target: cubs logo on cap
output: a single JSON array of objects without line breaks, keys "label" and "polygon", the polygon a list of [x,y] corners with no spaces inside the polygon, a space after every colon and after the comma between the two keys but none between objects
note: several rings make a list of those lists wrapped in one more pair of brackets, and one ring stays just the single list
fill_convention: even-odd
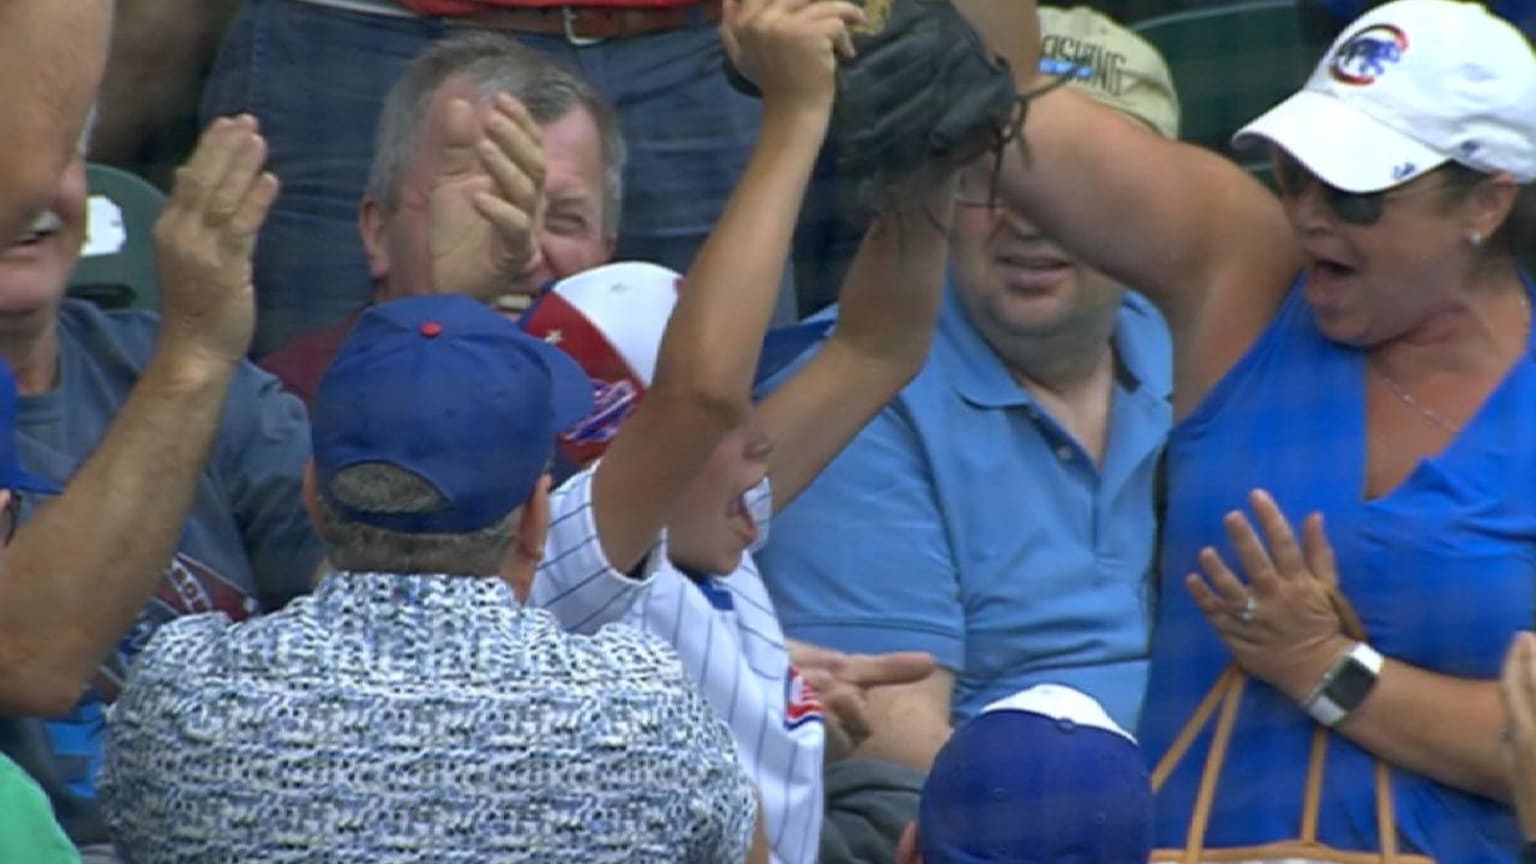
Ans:
[{"label": "cubs logo on cap", "polygon": [[1453,161],[1487,174],[1508,173],[1518,184],[1536,181],[1536,55],[1522,33],[1480,4],[1450,0],[1395,0],[1372,9],[1344,30],[1301,90],[1241,129],[1233,139],[1238,147],[1261,141],[1277,145],[1327,184],[1348,192],[1372,194],[1408,182]]},{"label": "cubs logo on cap", "polygon": [[1377,24],[1360,31],[1346,41],[1335,51],[1329,64],[1329,72],[1335,80],[1348,85],[1364,86],[1372,84],[1392,66],[1400,62],[1409,48],[1409,38],[1399,27],[1389,24]]}]

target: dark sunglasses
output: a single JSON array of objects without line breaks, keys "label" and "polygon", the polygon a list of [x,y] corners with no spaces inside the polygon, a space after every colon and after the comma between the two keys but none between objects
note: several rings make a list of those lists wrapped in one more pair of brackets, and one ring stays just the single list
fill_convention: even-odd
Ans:
[{"label": "dark sunglasses", "polygon": [[1420,186],[1407,190],[1391,189],[1367,193],[1348,192],[1328,184],[1317,177],[1289,154],[1276,151],[1273,156],[1274,171],[1280,194],[1284,197],[1296,197],[1315,183],[1320,189],[1322,198],[1336,217],[1342,222],[1357,226],[1371,226],[1381,220],[1387,198],[1458,185],[1454,183]]}]

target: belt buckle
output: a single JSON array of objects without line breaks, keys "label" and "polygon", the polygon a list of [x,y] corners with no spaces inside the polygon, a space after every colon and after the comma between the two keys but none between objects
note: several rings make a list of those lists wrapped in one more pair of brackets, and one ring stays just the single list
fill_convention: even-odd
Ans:
[{"label": "belt buckle", "polygon": [[582,37],[577,35],[574,30],[578,9],[568,5],[561,7],[564,35],[567,41],[575,47],[584,47],[599,44],[606,40],[602,37]]}]

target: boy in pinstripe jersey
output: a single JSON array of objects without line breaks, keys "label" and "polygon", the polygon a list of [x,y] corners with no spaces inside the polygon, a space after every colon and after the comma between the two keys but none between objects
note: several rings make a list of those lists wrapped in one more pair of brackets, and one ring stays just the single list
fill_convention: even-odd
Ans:
[{"label": "boy in pinstripe jersey", "polygon": [[[611,553],[605,515],[613,512],[602,481],[622,464],[679,448],[646,418],[661,411],[679,328],[697,319],[692,306],[728,282],[739,289],[750,283],[767,300],[777,283],[808,174],[823,139],[831,106],[832,68],[810,64],[817,80],[790,65],[794,41],[807,40],[839,4],[801,5],[784,0],[749,0],[727,29],[765,90],[764,133],[743,181],[686,281],[646,265],[615,265],[566,280],[522,319],[523,327],[571,351],[606,392],[605,366],[620,354],[623,381],[644,396],[631,416],[621,408],[588,424],[586,444],[605,440],[604,425],[624,424],[612,442],[596,465],[578,473],[555,494],[555,522],[531,599],[579,631],[621,619],[668,639],[712,706],[731,728],[742,761],[758,786],[774,861],[798,864],[819,860],[823,762],[848,753],[850,739],[865,733],[860,703],[868,686],[919,680],[933,668],[925,654],[850,656],[787,644],[749,550],[765,540],[770,515],[790,502],[923,363],[938,304],[948,243],[942,229],[953,200],[954,173],[937,169],[909,184],[872,226],[844,286],[840,324],[815,359],[755,410],[746,409],[675,498],[650,500],[666,507],[666,533],[646,560],[643,582],[622,576],[629,561]],[[715,338],[712,365],[741,354],[757,359],[756,338],[745,344]],[[629,332],[591,332],[597,320],[622,323]],[[751,383],[743,379],[737,396],[747,402]]]}]

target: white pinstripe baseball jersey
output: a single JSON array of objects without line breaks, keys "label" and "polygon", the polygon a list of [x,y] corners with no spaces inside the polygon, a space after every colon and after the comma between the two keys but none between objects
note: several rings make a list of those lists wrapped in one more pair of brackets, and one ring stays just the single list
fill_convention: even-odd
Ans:
[{"label": "white pinstripe baseball jersey", "polygon": [[551,520],[543,558],[530,591],[529,604],[551,611],[566,630],[590,635],[604,625],[622,620],[655,572],[659,556],[651,552],[636,579],[614,569],[606,558],[598,541],[590,492],[595,464],[573,475],[551,493]]},{"label": "white pinstripe baseball jersey", "polygon": [[[587,633],[619,620],[667,639],[711,706],[729,726],[740,758],[761,794],[764,822],[775,864],[813,864],[817,859],[823,807],[822,771],[825,736],[821,706],[790,664],[774,607],[749,552],[730,576],[695,578],[683,573],[666,559],[664,538],[650,556],[643,580],[630,579],[612,569],[602,555],[591,516],[590,468],[568,479],[552,497],[552,522],[544,560],[533,585],[531,602],[549,609],[567,628]],[[772,510],[770,488],[766,480],[747,494],[748,508],[758,526],[759,547],[767,539]]]}]

